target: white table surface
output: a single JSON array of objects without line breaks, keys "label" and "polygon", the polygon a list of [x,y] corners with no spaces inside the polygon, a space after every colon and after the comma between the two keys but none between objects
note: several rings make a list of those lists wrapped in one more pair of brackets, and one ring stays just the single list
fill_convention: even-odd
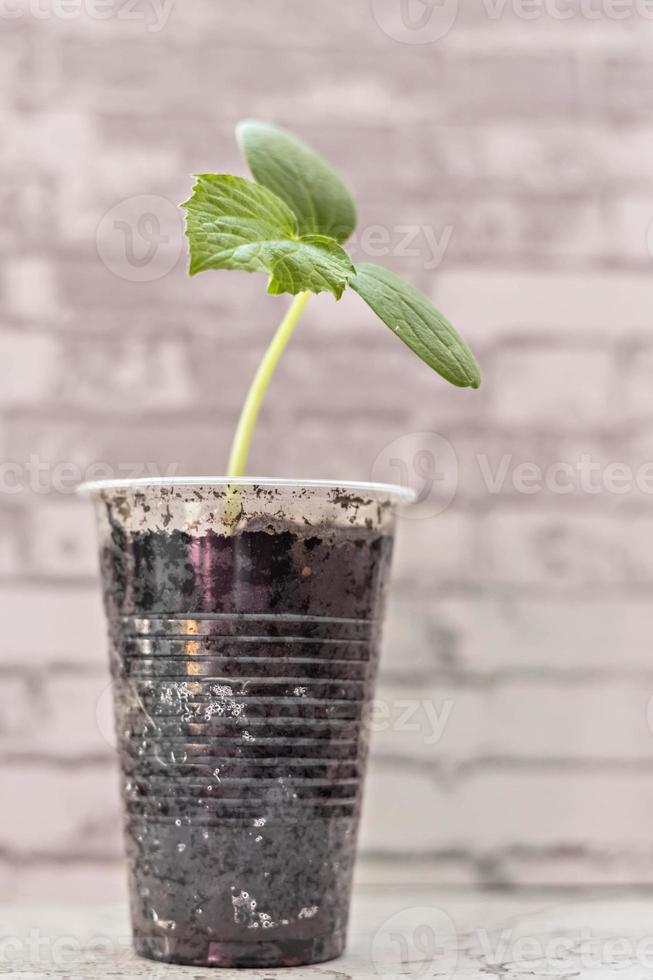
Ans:
[{"label": "white table surface", "polygon": [[583,892],[497,893],[417,887],[367,886],[356,889],[347,955],[337,961],[293,970],[211,970],[159,965],[135,957],[131,951],[126,908],[114,906],[0,906],[0,975],[27,980],[46,978],[96,978],[197,977],[210,976],[270,978],[288,976],[350,980],[381,975],[414,978],[511,978],[610,978],[632,980],[653,977],[653,895],[642,893]]}]

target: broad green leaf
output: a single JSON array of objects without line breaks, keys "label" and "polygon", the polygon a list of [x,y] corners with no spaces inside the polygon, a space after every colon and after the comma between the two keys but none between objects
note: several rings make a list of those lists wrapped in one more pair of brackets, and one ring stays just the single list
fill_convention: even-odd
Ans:
[{"label": "broad green leaf", "polygon": [[472,353],[453,327],[422,292],[393,273],[374,264],[364,263],[356,267],[356,274],[350,281],[350,286],[360,295],[387,326],[428,365],[448,381],[459,387],[479,388],[480,384],[480,373],[478,365]]},{"label": "broad green leaf", "polygon": [[190,275],[210,269],[238,269],[250,272],[261,271],[269,275],[269,292],[274,294],[331,291],[339,299],[355,269],[348,255],[334,239],[324,236],[299,234],[297,220],[288,206],[266,187],[239,177],[229,175],[199,174],[191,197],[183,206],[187,212],[186,231],[190,247]]},{"label": "broad green leaf", "polygon": [[271,125],[254,121],[243,121],[237,128],[237,136],[242,151],[256,181],[270,189],[288,205],[297,217],[300,234],[327,235],[342,243],[350,237],[356,226],[356,207],[348,190],[338,175],[321,156],[292,134]]}]

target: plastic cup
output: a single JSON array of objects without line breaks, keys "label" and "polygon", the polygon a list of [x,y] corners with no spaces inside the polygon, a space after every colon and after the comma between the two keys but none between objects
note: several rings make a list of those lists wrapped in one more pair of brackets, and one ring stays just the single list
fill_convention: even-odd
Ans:
[{"label": "plastic cup", "polygon": [[280,481],[187,479],[86,484],[81,490],[94,498],[98,522],[101,571],[109,631],[118,750],[121,770],[134,942],[137,953],[160,962],[225,967],[280,967],[323,962],[344,951],[368,742],[366,714],[374,695],[380,631],[393,544],[396,506],[410,499],[410,491],[389,486]]}]

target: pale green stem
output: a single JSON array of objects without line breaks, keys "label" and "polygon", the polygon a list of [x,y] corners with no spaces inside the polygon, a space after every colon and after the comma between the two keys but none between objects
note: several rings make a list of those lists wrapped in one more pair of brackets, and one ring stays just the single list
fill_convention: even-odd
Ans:
[{"label": "pale green stem", "polygon": [[312,293],[307,291],[297,294],[265,354],[253,380],[240,416],[233,442],[228,465],[227,476],[232,477],[244,476],[254,429],[259,413],[262,401],[278,362],[290,339],[305,306]]}]

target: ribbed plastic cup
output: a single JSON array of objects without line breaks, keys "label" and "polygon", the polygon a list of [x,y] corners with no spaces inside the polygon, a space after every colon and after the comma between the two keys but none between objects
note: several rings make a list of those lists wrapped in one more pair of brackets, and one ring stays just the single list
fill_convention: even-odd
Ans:
[{"label": "ribbed plastic cup", "polygon": [[118,750],[121,766],[134,941],[138,954],[162,962],[221,967],[275,967],[316,963],[339,956],[345,946],[352,877],[368,747],[366,711],[373,698],[385,594],[392,551],[396,506],[410,500],[410,492],[397,487],[307,482],[188,480],[87,483],[81,490],[94,496],[98,520],[102,579],[109,629]]}]

